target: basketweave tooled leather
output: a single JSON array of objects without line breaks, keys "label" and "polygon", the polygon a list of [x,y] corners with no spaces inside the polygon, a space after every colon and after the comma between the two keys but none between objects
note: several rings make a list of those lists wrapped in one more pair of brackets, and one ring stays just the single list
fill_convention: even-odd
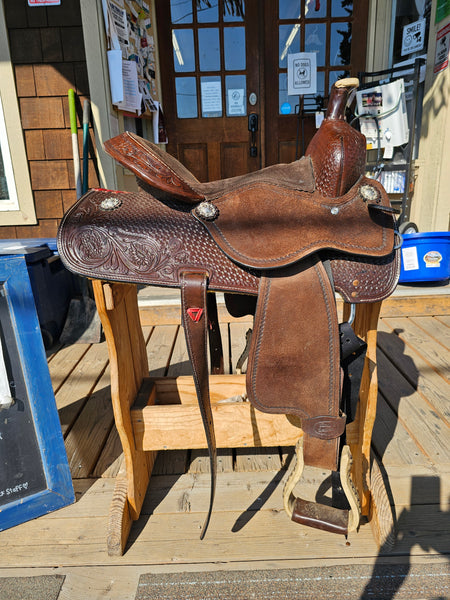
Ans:
[{"label": "basketweave tooled leather", "polygon": [[[61,259],[69,270],[87,277],[120,282],[128,282],[166,287],[180,287],[180,274],[185,267],[204,268],[209,274],[209,290],[257,295],[261,271],[245,268],[228,258],[215,243],[204,227],[191,216],[186,206],[180,203],[167,204],[144,192],[120,192],[92,189],[66,212],[59,229],[57,239]],[[347,302],[357,303],[379,301],[389,296],[395,288],[399,272],[399,257],[397,252],[392,252],[383,257],[366,257],[325,251],[326,257],[330,260],[335,287]],[[116,197],[120,199],[121,205],[113,211],[101,210],[102,201]]]}]

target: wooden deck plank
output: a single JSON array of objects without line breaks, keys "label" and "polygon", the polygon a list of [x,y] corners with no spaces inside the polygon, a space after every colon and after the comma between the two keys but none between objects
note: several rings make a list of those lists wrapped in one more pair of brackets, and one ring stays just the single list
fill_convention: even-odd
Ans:
[{"label": "wooden deck plank", "polygon": [[253,448],[249,449],[241,448],[236,448],[236,454],[235,471],[247,471],[245,472],[253,471],[260,472],[281,469],[281,459],[278,447],[265,447],[261,448]]},{"label": "wooden deck plank", "polygon": [[425,467],[431,467],[433,462],[423,454],[417,444],[403,425],[398,419],[394,411],[381,394],[379,394],[378,399],[376,420],[373,431],[372,442],[376,452],[386,467],[397,466],[403,466],[408,467],[414,465]]},{"label": "wooden deck plank", "polygon": [[[401,338],[394,332],[384,320],[382,320],[379,327],[378,338],[378,345],[389,359],[414,388],[429,402],[440,415],[444,419],[449,423],[450,417],[450,408],[448,400],[450,396],[450,385],[437,372],[433,370],[420,354],[415,351],[411,346],[405,344]],[[379,377],[383,377],[382,371]]]},{"label": "wooden deck plank", "polygon": [[64,382],[70,375],[84,355],[90,348],[90,344],[77,343],[61,347],[51,358],[48,362],[49,370],[54,392],[56,394]]},{"label": "wooden deck plank", "polygon": [[450,351],[450,328],[442,325],[443,324],[433,317],[429,318],[425,317],[418,317],[412,316],[408,319],[425,332],[432,338],[442,345],[443,349]]},{"label": "wooden deck plank", "polygon": [[[169,345],[170,335],[172,335],[172,341],[170,345],[170,352],[167,356],[168,362],[167,361],[164,375],[171,377],[175,377],[179,375],[188,375],[192,374],[191,366],[187,355],[187,351],[182,328],[178,326],[165,325],[161,335],[159,332],[160,327],[157,327],[158,333],[164,341],[162,345],[163,349],[169,349]],[[180,474],[185,473],[189,459],[190,453],[188,448],[178,450],[160,451],[157,456],[153,470],[154,474]],[[153,375],[154,369],[149,358],[150,374]],[[156,372],[156,376],[162,375],[160,367]]]},{"label": "wooden deck plank", "polygon": [[379,381],[379,388],[383,396],[388,402],[402,424],[407,430],[426,457],[436,463],[443,462],[450,463],[449,430],[448,425],[441,420],[436,412],[432,408],[389,361],[383,352],[378,352],[378,359],[379,368],[383,375]]},{"label": "wooden deck plank", "polygon": [[[450,313],[450,309],[448,287],[447,293],[441,294],[435,294],[430,291],[430,293],[417,295],[413,293],[409,294],[403,289],[404,294],[399,294],[395,293],[383,302],[381,313],[381,317],[407,317],[412,315],[421,316],[438,316],[443,315],[448,316]],[[398,290],[401,290],[400,285]]]},{"label": "wooden deck plank", "polygon": [[[279,469],[283,466],[278,448],[261,448],[257,447],[252,449],[236,448],[235,471],[267,471]],[[232,367],[234,372],[237,363],[246,345],[246,336],[248,331],[252,328],[253,324],[247,316],[239,321],[230,323],[231,354]],[[247,361],[244,362],[244,373],[247,366]]]},{"label": "wooden deck plank", "polygon": [[450,367],[448,357],[448,353],[443,352],[442,346],[429,336],[408,317],[394,318],[385,319],[386,324],[396,331],[405,344],[414,348],[424,359],[429,365],[448,381],[450,377]]},{"label": "wooden deck plank", "polygon": [[89,399],[67,436],[65,442],[72,478],[85,478],[90,476],[94,470],[97,460],[101,453],[113,425],[114,418],[111,400],[109,368],[107,369],[93,391]]},{"label": "wooden deck plank", "polygon": [[153,328],[149,339],[147,343],[147,355],[150,373],[151,376],[157,377],[166,375],[170,362],[173,347],[178,331],[178,326],[174,325],[158,325]]},{"label": "wooden deck plank", "polygon": [[[229,563],[240,561],[283,560],[307,560],[310,564],[315,560],[323,560],[336,555],[353,562],[362,557],[376,557],[378,553],[369,525],[363,525],[358,533],[349,536],[348,544],[344,537],[292,524],[283,511],[263,510],[249,513],[241,510],[214,514],[206,538],[201,542],[198,537],[204,518],[204,513],[153,514],[148,520],[133,525],[125,555],[121,557],[107,557],[105,550],[105,537],[106,517],[65,518],[52,521],[52,527],[44,527],[41,520],[31,521],[2,533],[3,567],[14,567],[20,562],[22,567],[38,567],[50,564],[64,565],[77,565],[176,564],[209,563],[225,560]],[[399,508],[401,536],[393,555],[430,556],[445,552],[450,543],[450,532],[445,525],[446,517],[436,505],[423,505],[413,510]]]},{"label": "wooden deck plank", "polygon": [[442,324],[449,328],[450,328],[450,315],[437,315],[439,316],[435,316],[436,321],[437,321]]},{"label": "wooden deck plank", "polygon": [[124,466],[124,456],[120,439],[117,429],[114,424],[94,468],[92,474],[93,477],[116,477]]},{"label": "wooden deck plank", "polygon": [[105,342],[91,345],[88,350],[77,363],[66,380],[55,395],[63,436],[70,429],[83,408],[87,400],[103,374],[109,362],[107,347]]},{"label": "wooden deck plank", "polygon": [[[217,480],[217,493],[214,508],[218,514],[224,511],[246,511],[271,510],[278,511],[282,510],[282,489],[286,475],[285,471],[267,471],[259,473],[255,472],[243,473],[220,473]],[[210,479],[208,474],[194,474],[186,473],[182,475],[160,475],[152,477],[142,508],[143,517],[158,513],[162,514],[183,513],[203,513],[209,492]],[[450,478],[444,474],[438,474],[433,467],[409,466],[388,466],[387,473],[389,485],[398,507],[410,509],[416,505],[433,504],[439,505],[442,511],[448,511],[450,507]],[[111,496],[114,490],[115,478],[109,478],[81,479],[74,480],[74,486],[77,502],[69,507],[50,513],[41,519],[42,527],[54,527],[50,522],[54,520],[62,523],[65,518],[108,517]],[[304,498],[313,499],[320,484],[328,482],[329,472],[305,467],[304,476],[296,489]],[[328,489],[325,496],[331,496]]]}]

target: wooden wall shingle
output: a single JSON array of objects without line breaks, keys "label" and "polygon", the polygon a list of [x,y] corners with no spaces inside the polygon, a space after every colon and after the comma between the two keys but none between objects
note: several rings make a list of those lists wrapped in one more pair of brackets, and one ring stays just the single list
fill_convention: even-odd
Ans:
[{"label": "wooden wall shingle", "polygon": [[[16,80],[16,86],[38,224],[29,226],[0,227],[0,238],[55,237],[59,223],[64,213],[76,200],[72,155],[72,148],[67,94],[69,87],[76,91],[80,157],[82,153],[82,107],[84,99],[89,98],[89,90],[80,9],[80,0],[63,0],[59,6],[28,7],[26,0],[3,0],[9,37],[11,58]],[[88,187],[99,186],[94,164],[90,158]],[[90,132],[91,150],[94,138],[91,127]]]}]

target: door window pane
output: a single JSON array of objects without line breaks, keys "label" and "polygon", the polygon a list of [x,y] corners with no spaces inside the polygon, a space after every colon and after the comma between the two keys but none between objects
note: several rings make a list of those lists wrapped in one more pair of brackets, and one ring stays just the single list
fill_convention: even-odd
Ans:
[{"label": "door window pane", "polygon": [[352,35],[351,22],[345,23],[332,23],[331,26],[330,53],[330,63],[332,66],[345,65],[350,64],[351,60],[351,41]]},{"label": "door window pane", "polygon": [[290,54],[300,52],[300,24],[296,24],[294,25],[283,25],[279,26],[279,64],[280,68],[287,68],[287,54]]},{"label": "door window pane", "polygon": [[298,96],[288,96],[287,91],[287,73],[279,73],[279,114],[294,114],[295,104],[298,103]]},{"label": "door window pane", "polygon": [[353,9],[353,2],[350,0],[331,0],[331,17],[348,17],[352,15]]},{"label": "door window pane", "polygon": [[312,52],[316,53],[316,62],[317,66],[325,66],[326,60],[326,23],[318,24],[307,24],[305,27],[305,52]]},{"label": "door window pane", "polygon": [[198,30],[198,39],[199,53],[200,71],[220,71],[220,53],[219,28],[205,28]]},{"label": "door window pane", "polygon": [[218,0],[217,0],[206,3],[207,2],[201,2],[200,6],[197,4],[197,21],[200,23],[217,23],[219,14],[218,7]]},{"label": "door window pane", "polygon": [[329,91],[331,91],[332,85],[339,79],[349,77],[349,71],[330,71],[329,76]]},{"label": "door window pane", "polygon": [[5,170],[4,167],[3,159],[0,147],[0,211],[1,209],[1,200],[9,200],[10,198]]},{"label": "door window pane", "polygon": [[192,0],[171,0],[170,2],[171,16],[172,24],[192,23],[193,17]]},{"label": "door window pane", "polygon": [[325,72],[323,71],[318,71],[317,74],[317,95],[319,95],[323,97],[325,96]]},{"label": "door window pane", "polygon": [[245,27],[228,27],[224,29],[224,41],[225,63],[225,70],[245,70],[246,66]]},{"label": "door window pane", "polygon": [[327,0],[321,0],[318,3],[317,0],[305,0],[305,18],[322,18],[326,17],[327,13]]},{"label": "door window pane", "polygon": [[246,75],[231,75],[225,77],[226,95],[226,116],[245,116],[247,113],[247,104]]},{"label": "door window pane", "polygon": [[13,168],[8,141],[5,116],[3,112],[2,102],[0,97],[0,211],[19,210],[19,205]]},{"label": "door window pane", "polygon": [[177,117],[181,119],[186,118],[197,118],[198,114],[197,105],[196,77],[176,77],[175,79],[176,91]]},{"label": "door window pane", "polygon": [[279,0],[279,19],[298,19],[301,15],[300,0]]},{"label": "door window pane", "polygon": [[205,76],[200,79],[201,91],[202,113],[202,117],[222,117],[222,93],[220,76]]},{"label": "door window pane", "polygon": [[238,10],[238,9],[234,3],[224,2],[224,10],[223,19],[225,23],[230,22],[241,22],[244,20],[245,12],[245,2],[246,1],[242,0],[242,11]]},{"label": "door window pane", "polygon": [[175,72],[190,72],[195,71],[195,59],[194,46],[193,29],[179,29],[172,31],[173,55]]}]

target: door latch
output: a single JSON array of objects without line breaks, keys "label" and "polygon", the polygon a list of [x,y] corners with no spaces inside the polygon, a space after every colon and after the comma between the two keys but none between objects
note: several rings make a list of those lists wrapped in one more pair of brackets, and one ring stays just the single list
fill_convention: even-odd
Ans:
[{"label": "door latch", "polygon": [[250,113],[248,119],[248,129],[251,133],[250,152],[250,157],[257,157],[258,151],[257,153],[256,138],[256,133],[258,130],[258,114],[254,113]]}]

